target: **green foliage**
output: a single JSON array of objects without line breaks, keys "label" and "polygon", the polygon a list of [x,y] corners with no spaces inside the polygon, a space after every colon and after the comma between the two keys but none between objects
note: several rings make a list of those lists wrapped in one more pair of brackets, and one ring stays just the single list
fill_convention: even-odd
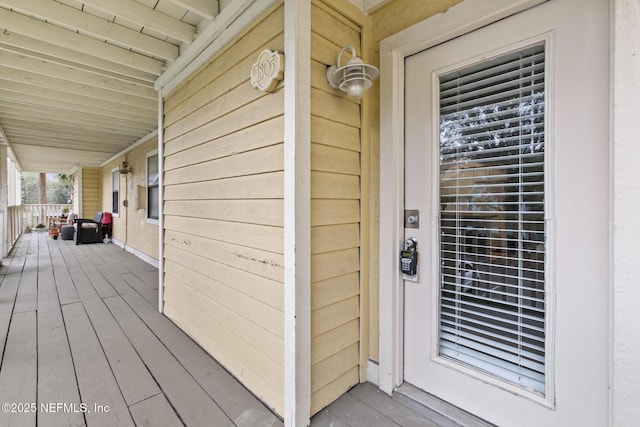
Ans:
[{"label": "green foliage", "polygon": [[[61,174],[48,174],[46,185],[46,199],[48,204],[65,204],[71,199],[71,195],[73,191],[73,176]],[[38,204],[38,174],[26,172],[22,174],[22,204]]]}]

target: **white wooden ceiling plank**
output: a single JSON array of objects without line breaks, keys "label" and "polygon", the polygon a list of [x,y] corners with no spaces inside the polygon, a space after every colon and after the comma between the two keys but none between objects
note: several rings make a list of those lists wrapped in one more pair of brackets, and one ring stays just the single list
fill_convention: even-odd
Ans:
[{"label": "white wooden ceiling plank", "polygon": [[29,73],[0,65],[0,87],[7,90],[22,91],[26,93],[35,94],[51,99],[64,98],[89,105],[98,100],[133,107],[137,110],[146,109],[157,113],[157,103],[150,99],[104,89],[38,74]]},{"label": "white wooden ceiling plank", "polygon": [[116,24],[74,8],[48,0],[0,0],[0,5],[22,13],[29,14],[41,19],[64,27],[70,30],[89,35],[100,40],[105,40],[126,49],[130,48],[141,53],[166,60],[172,61],[176,59],[179,53],[179,47],[164,41]]},{"label": "white wooden ceiling plank", "polygon": [[156,75],[160,74],[164,66],[165,62],[106,43],[52,24],[47,23],[0,7],[0,21],[9,33],[13,32],[50,43],[54,43],[63,47],[87,54],[99,56],[105,59]]},{"label": "white wooden ceiling plank", "polygon": [[[87,153],[91,153],[88,155],[92,155],[96,158],[111,154],[110,152],[103,149],[100,144],[96,144],[89,146],[86,148],[57,148],[54,150],[55,147],[50,146],[47,144],[40,141],[22,142],[16,141],[14,145],[16,146],[18,150],[22,147],[22,148],[31,147],[45,150],[52,153],[57,150],[57,156],[61,157],[65,153],[69,153],[75,151],[81,151]],[[121,148],[125,149],[127,144]]]},{"label": "white wooden ceiling plank", "polygon": [[27,72],[83,84],[90,86],[109,90],[126,94],[133,94],[144,98],[151,99],[157,98],[156,92],[153,88],[102,76],[61,65],[40,60],[6,51],[0,50],[0,62],[3,66]]},{"label": "white wooden ceiling plank", "polygon": [[22,167],[25,172],[40,172],[63,173],[70,172],[74,165],[80,165],[90,167],[98,167],[102,162],[108,158],[108,155],[101,153],[79,151],[70,149],[65,150],[57,149],[48,149],[47,147],[27,146],[18,144],[14,146],[15,153],[21,160]]},{"label": "white wooden ceiling plank", "polygon": [[192,42],[195,37],[195,27],[189,24],[180,21],[165,14],[152,9],[134,1],[126,0],[84,0],[84,4],[90,4],[94,7],[114,15],[118,17],[154,30],[161,33],[186,43]]},{"label": "white wooden ceiling plank", "polygon": [[[108,154],[112,152],[116,152],[121,149],[125,148],[131,143],[127,141],[119,144],[115,143],[105,144],[98,141],[75,141],[68,138],[42,137],[35,135],[17,135],[12,137],[16,144],[38,146],[42,147],[62,149],[62,150],[73,149],[81,151],[88,151],[104,153]],[[11,135],[10,130],[6,130],[8,134]]]},{"label": "white wooden ceiling plank", "polygon": [[82,53],[15,33],[8,33],[0,32],[0,49],[44,60],[49,62],[83,70],[100,75],[127,81],[141,85],[152,86],[157,76],[153,74],[108,61],[96,56]]},{"label": "white wooden ceiling plank", "polygon": [[72,123],[63,123],[50,120],[46,120],[41,118],[37,122],[24,120],[25,118],[8,115],[2,118],[2,124],[15,129],[32,129],[36,126],[51,133],[57,133],[68,132],[73,135],[78,135],[97,134],[113,140],[117,139],[122,140],[124,139],[129,140],[141,134],[131,130],[125,132],[118,129],[103,127],[88,127],[90,126],[79,127]]},{"label": "white wooden ceiling plank", "polygon": [[72,132],[73,134],[90,133],[104,135],[110,138],[129,139],[142,136],[137,129],[122,130],[117,128],[102,126],[87,126],[89,125],[78,126],[74,123],[72,124],[39,117],[37,121],[33,121],[25,120],[24,116],[17,116],[9,114],[3,116],[2,123],[15,129],[33,129],[34,126],[38,126],[43,129],[53,132]]},{"label": "white wooden ceiling plank", "polygon": [[[127,120],[134,123],[147,124],[150,128],[156,125],[157,121],[157,117],[146,114],[138,114],[124,113],[105,109],[95,105],[91,110],[93,114],[103,116],[105,120],[109,120],[113,118],[118,118],[122,120]],[[4,90],[0,90],[0,101],[8,101],[33,106],[50,106],[52,105],[41,97],[25,94],[21,94]],[[75,113],[87,111],[87,106],[60,100],[54,107],[61,111],[66,111],[70,113]]]},{"label": "white wooden ceiling plank", "polygon": [[219,11],[219,2],[214,0],[167,0],[171,3],[175,4],[192,12],[200,16],[205,19],[212,20],[218,15]]},{"label": "white wooden ceiling plank", "polygon": [[[12,136],[12,139],[22,145],[36,145],[49,148],[58,149],[65,149],[72,148],[79,151],[92,151],[94,146],[97,147],[102,147],[99,152],[107,154],[118,151],[127,147],[130,143],[128,142],[116,145],[112,144],[106,145],[94,141],[92,146],[87,143],[80,145],[80,140],[76,141],[68,139],[61,140],[43,137],[35,135],[30,135],[29,138],[24,138],[17,136]],[[46,141],[46,144],[41,145],[40,141]]]},{"label": "white wooden ceiling plank", "polygon": [[130,142],[127,137],[119,140],[102,140],[99,135],[92,138],[85,138],[65,133],[64,137],[56,136],[46,132],[36,131],[28,131],[18,128],[11,128],[7,127],[7,133],[12,140],[25,142],[32,141],[34,142],[43,141],[47,147],[66,148],[72,147],[78,149],[87,149],[94,145],[99,145],[104,152],[112,152],[119,148],[128,146]]},{"label": "white wooden ceiling plank", "polygon": [[10,101],[6,101],[0,104],[0,114],[4,117],[20,117],[26,121],[30,121],[37,125],[42,120],[50,120],[59,123],[64,124],[69,127],[84,127],[89,130],[95,130],[106,129],[114,132],[117,130],[128,134],[141,136],[148,132],[149,123],[139,123],[117,118],[100,116],[93,113],[89,110],[82,112],[75,112],[71,115],[67,112],[51,106],[36,106],[16,103]]},{"label": "white wooden ceiling plank", "polygon": [[33,113],[33,117],[26,116],[25,111],[9,106],[0,109],[0,123],[23,123],[32,126],[36,126],[40,124],[50,126],[59,126],[66,129],[72,129],[84,132],[99,132],[114,135],[124,135],[126,136],[137,135],[143,132],[144,127],[130,125],[126,123],[116,123],[115,125],[102,119],[97,119],[88,115],[84,115],[87,120],[76,119],[70,120],[63,114],[57,114],[53,111],[44,109],[32,109]]}]

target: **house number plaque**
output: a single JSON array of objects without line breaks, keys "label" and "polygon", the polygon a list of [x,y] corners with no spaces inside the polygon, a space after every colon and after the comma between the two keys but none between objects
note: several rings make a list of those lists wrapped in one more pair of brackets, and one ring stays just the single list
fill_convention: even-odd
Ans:
[{"label": "house number plaque", "polygon": [[278,82],[283,79],[284,69],[284,55],[276,51],[265,49],[260,54],[255,64],[253,64],[251,71],[251,83],[253,87],[265,92],[273,92],[277,86]]}]

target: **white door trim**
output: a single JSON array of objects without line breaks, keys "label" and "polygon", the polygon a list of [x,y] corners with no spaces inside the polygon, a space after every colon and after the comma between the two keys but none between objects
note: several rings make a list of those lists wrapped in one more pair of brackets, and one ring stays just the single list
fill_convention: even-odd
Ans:
[{"label": "white door trim", "polygon": [[403,381],[403,295],[402,280],[398,266],[398,255],[404,236],[404,62],[406,57],[546,1],[541,0],[466,0],[442,14],[434,16],[382,41],[380,47],[381,80],[380,85],[380,249],[379,271],[380,275],[379,314],[379,388],[390,395]]}]

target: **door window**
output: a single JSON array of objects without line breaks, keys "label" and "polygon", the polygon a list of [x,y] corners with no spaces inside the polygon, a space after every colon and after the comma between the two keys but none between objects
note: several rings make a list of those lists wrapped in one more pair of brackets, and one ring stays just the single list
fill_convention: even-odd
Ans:
[{"label": "door window", "polygon": [[440,138],[440,216],[439,355],[542,394],[545,390],[545,56],[544,43],[443,75],[439,79]]}]

